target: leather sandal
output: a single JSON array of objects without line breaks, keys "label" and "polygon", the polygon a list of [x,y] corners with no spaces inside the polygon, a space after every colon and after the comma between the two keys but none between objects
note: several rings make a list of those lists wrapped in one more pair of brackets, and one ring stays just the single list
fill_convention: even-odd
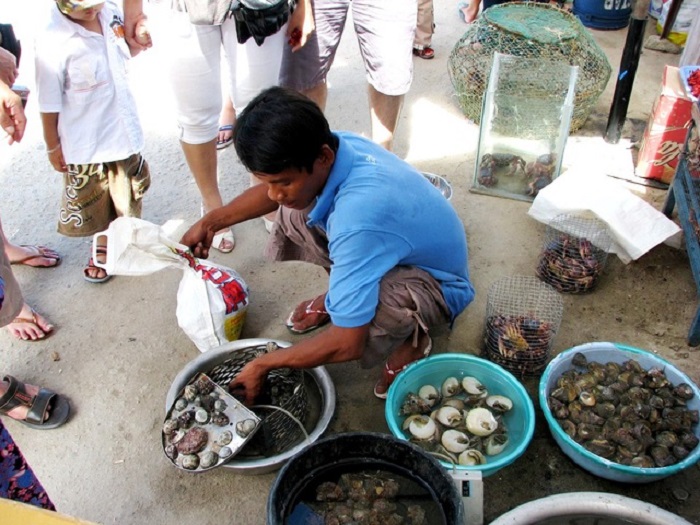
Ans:
[{"label": "leather sandal", "polygon": [[413,49],[413,55],[423,59],[430,59],[434,58],[435,54],[434,50],[431,47],[427,46],[422,49],[414,48]]},{"label": "leather sandal", "polygon": [[[63,424],[68,418],[70,411],[70,405],[65,398],[47,389],[41,388],[35,396],[31,396],[26,392],[25,384],[19,381],[12,376],[7,375],[2,379],[9,384],[5,394],[0,397],[0,414],[8,415],[10,411],[19,406],[27,406],[29,410],[25,419],[12,418],[27,426],[37,429],[53,429]],[[47,412],[49,417],[45,419]]]}]

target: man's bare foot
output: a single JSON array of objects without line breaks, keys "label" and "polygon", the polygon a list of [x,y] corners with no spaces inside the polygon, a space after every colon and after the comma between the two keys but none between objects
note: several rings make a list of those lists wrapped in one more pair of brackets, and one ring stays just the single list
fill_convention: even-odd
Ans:
[{"label": "man's bare foot", "polygon": [[41,315],[37,313],[25,302],[18,317],[8,324],[7,328],[14,337],[18,339],[35,341],[44,338],[51,333],[54,327]]},{"label": "man's bare foot", "polygon": [[381,399],[385,399],[388,390],[395,377],[407,366],[412,363],[429,355],[432,350],[432,341],[427,333],[421,332],[418,339],[418,343],[416,347],[412,346],[414,345],[411,337],[390,354],[385,363],[380,377],[376,383],[374,389],[375,396]]},{"label": "man's bare foot", "polygon": [[302,334],[315,329],[329,322],[331,318],[325,308],[325,300],[326,294],[324,293],[311,300],[300,303],[290,315],[286,321],[286,325],[290,331],[296,334]]}]

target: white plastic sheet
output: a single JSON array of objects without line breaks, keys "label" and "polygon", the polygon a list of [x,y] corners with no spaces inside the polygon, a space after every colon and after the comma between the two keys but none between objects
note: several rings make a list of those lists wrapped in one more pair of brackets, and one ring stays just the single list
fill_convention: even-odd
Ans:
[{"label": "white plastic sheet", "polygon": [[649,204],[623,187],[616,181],[604,175],[597,175],[589,169],[572,169],[561,175],[539,192],[528,212],[530,216],[541,222],[548,224],[556,217],[563,214],[573,214],[594,216],[606,223],[613,241],[609,252],[616,254],[625,264],[637,259],[654,247],[680,232],[679,226]]}]

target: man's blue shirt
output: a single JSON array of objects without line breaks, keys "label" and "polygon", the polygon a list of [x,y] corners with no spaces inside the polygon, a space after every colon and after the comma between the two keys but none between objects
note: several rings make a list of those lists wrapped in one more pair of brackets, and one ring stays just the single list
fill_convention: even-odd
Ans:
[{"label": "man's blue shirt", "polygon": [[326,306],[334,324],[341,327],[357,327],[368,323],[374,318],[378,302],[380,282],[384,275],[396,266],[416,266],[430,273],[439,283],[453,320],[473,300],[474,290],[469,279],[467,243],[464,228],[456,212],[442,194],[413,167],[370,140],[349,132],[335,132],[340,141],[336,158],[326,183],[309,215],[308,226],[320,226],[327,233],[332,264]]}]

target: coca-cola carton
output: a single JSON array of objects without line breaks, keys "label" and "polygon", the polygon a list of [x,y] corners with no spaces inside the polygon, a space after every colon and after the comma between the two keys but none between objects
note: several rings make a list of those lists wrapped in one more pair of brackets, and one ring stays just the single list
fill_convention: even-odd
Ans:
[{"label": "coca-cola carton", "polygon": [[636,173],[640,177],[658,180],[666,183],[670,183],[675,172],[691,120],[691,112],[692,102],[688,97],[677,67],[666,66],[664,70],[661,92],[655,101],[648,121],[639,151]]}]

